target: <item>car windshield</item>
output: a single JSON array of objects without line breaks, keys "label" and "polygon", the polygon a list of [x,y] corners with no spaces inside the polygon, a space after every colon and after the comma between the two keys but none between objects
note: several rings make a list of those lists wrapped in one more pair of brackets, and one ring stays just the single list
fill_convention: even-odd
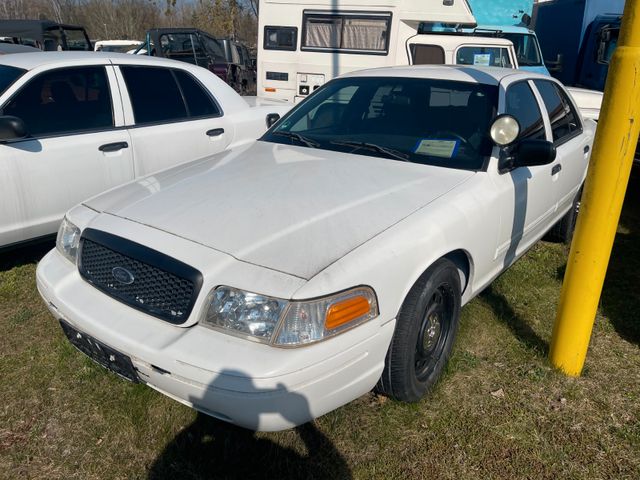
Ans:
[{"label": "car windshield", "polygon": [[27,71],[22,69],[3,65],[0,65],[0,95],[2,95],[8,88],[11,85],[20,77]]},{"label": "car windshield", "polygon": [[497,86],[469,82],[416,78],[386,77],[354,77],[335,80],[327,84],[290,112],[277,126],[262,137],[263,141],[303,146],[452,168],[474,170],[482,169],[486,159],[491,153],[493,145],[489,136],[490,121],[495,117],[498,94]]},{"label": "car windshield", "polygon": [[518,62],[520,66],[541,66],[543,65],[537,40],[535,36],[530,34],[512,33],[503,33],[504,37],[512,42],[516,51]]}]

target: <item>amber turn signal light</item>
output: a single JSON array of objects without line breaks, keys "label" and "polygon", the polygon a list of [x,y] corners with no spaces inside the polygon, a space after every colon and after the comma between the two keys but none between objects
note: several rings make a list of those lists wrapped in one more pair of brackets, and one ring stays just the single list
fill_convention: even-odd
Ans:
[{"label": "amber turn signal light", "polygon": [[332,305],[328,310],[326,315],[325,324],[326,329],[330,330],[341,326],[365,315],[369,313],[371,309],[371,306],[368,299],[359,295],[342,301]]}]

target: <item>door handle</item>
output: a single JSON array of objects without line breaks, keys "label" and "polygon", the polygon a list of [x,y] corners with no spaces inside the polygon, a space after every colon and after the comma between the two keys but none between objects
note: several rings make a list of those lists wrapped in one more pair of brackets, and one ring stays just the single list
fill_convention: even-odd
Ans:
[{"label": "door handle", "polygon": [[224,134],[224,128],[214,128],[216,129],[211,129],[206,132],[206,135],[210,137],[216,137],[221,135]]},{"label": "door handle", "polygon": [[115,152],[125,148],[128,148],[128,143],[123,141],[124,142],[117,142],[113,143],[105,144],[99,147],[99,151],[106,152]]},{"label": "door handle", "polygon": [[551,171],[551,175],[554,175],[560,172],[562,168],[561,164],[558,164],[554,165]]},{"label": "door handle", "polygon": [[583,150],[586,155],[590,150],[590,147],[588,145],[586,146],[585,146]]}]

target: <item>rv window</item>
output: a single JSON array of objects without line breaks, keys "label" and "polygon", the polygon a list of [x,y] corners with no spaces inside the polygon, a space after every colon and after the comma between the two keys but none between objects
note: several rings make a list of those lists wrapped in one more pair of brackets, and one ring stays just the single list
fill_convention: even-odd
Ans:
[{"label": "rv window", "polygon": [[429,45],[411,44],[410,48],[411,50],[412,64],[416,65],[435,64],[445,64],[445,53],[443,47],[436,45]]},{"label": "rv window", "polygon": [[264,49],[271,50],[280,50],[295,51],[297,43],[297,27],[265,26],[264,37]]},{"label": "rv window", "polygon": [[471,46],[459,47],[456,56],[456,64],[482,66],[489,66],[509,68],[513,68],[508,52],[507,48],[495,47]]},{"label": "rv window", "polygon": [[363,15],[304,13],[302,50],[339,51],[359,53],[384,54],[388,53],[389,34],[391,14],[377,15]]}]

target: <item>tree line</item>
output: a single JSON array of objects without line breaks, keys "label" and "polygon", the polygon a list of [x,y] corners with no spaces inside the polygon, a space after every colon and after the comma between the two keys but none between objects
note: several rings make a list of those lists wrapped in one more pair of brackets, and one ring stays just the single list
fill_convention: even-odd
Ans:
[{"label": "tree line", "polygon": [[251,46],[255,46],[257,39],[257,22],[258,0],[196,0],[192,1],[178,0],[0,0],[0,19],[47,19],[62,23],[75,24],[84,26],[92,40],[127,39],[143,40],[147,29],[163,27],[195,27],[210,33],[217,37],[230,37],[244,42]]}]

